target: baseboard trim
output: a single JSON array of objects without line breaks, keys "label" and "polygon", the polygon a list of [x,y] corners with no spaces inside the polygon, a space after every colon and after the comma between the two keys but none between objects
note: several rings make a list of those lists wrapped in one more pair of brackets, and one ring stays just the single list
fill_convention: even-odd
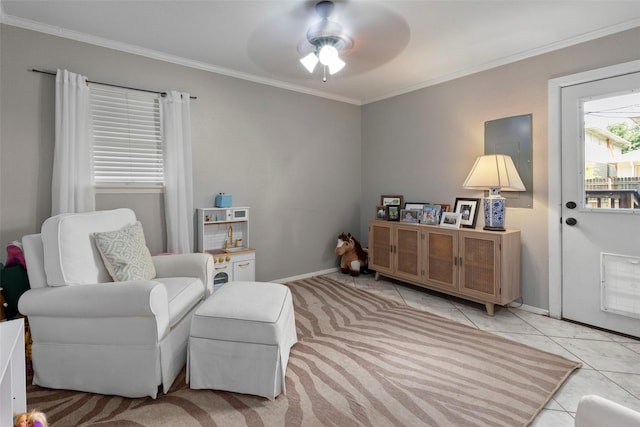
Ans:
[{"label": "baseboard trim", "polygon": [[[297,280],[306,279],[311,277],[316,276],[333,273],[339,271],[339,267],[332,268],[318,271],[295,276],[272,280],[271,282],[276,283],[285,283]],[[543,309],[537,307],[524,304],[519,304],[515,302],[508,305],[512,308],[517,308],[528,312],[540,315],[549,316],[549,310]]]},{"label": "baseboard trim", "polygon": [[315,276],[327,274],[339,271],[338,267],[334,267],[336,268],[332,268],[324,270],[308,273],[302,274],[304,275],[295,276],[284,278],[272,280],[271,282],[278,283],[285,283],[293,281],[298,280],[309,278]]}]

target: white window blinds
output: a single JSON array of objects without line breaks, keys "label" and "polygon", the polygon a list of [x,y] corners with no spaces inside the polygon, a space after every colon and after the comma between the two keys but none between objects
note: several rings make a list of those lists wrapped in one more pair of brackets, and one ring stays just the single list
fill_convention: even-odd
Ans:
[{"label": "white window blinds", "polygon": [[138,186],[162,186],[164,181],[163,152],[159,99],[157,94],[124,89],[116,89],[91,83],[90,87],[94,145],[93,154],[94,179],[97,186],[115,187]]}]

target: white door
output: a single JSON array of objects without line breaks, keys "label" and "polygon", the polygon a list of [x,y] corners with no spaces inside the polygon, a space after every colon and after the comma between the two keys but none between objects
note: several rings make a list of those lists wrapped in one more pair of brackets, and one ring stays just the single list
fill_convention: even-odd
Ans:
[{"label": "white door", "polygon": [[[635,116],[640,117],[640,72],[562,88],[562,269],[562,317],[584,323],[640,337],[640,205],[640,153],[622,154],[625,140],[607,132],[606,122],[613,114],[623,115],[620,111],[635,111]],[[634,156],[638,159],[634,166]]]}]

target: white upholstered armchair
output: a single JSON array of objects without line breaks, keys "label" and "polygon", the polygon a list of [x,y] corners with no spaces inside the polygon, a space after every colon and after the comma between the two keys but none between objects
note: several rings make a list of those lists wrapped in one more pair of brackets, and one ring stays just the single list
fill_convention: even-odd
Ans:
[{"label": "white upholstered armchair", "polygon": [[[139,259],[122,239],[128,239],[133,230],[144,237],[134,214],[129,208],[78,214],[63,214],[47,219],[43,224],[41,233],[24,236],[23,245],[31,289],[23,294],[19,301],[19,311],[28,317],[33,341],[32,352],[35,384],[50,388],[75,390],[129,397],[156,396],[161,384],[165,394],[185,364],[191,318],[195,309],[206,296],[213,269],[211,257],[204,254],[150,256],[143,241],[148,263],[141,269],[135,264]],[[97,245],[97,238],[107,239],[107,245]],[[113,274],[120,274],[117,281],[112,280]]]}]

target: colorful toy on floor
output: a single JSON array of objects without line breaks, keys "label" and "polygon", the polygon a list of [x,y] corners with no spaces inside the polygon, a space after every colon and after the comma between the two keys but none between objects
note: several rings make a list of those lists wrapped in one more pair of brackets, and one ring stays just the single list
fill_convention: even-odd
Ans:
[{"label": "colorful toy on floor", "polygon": [[368,255],[357,240],[349,232],[348,234],[342,233],[338,236],[338,243],[335,250],[337,255],[342,256],[340,266],[342,273],[347,274],[351,274],[351,276],[359,276],[361,269],[367,267],[367,259]]},{"label": "colorful toy on floor", "polygon": [[14,415],[14,427],[28,427],[28,414],[26,413],[22,413]]},{"label": "colorful toy on floor", "polygon": [[14,415],[14,427],[48,427],[47,420],[45,414],[39,411],[34,410],[27,413],[22,413]]}]

